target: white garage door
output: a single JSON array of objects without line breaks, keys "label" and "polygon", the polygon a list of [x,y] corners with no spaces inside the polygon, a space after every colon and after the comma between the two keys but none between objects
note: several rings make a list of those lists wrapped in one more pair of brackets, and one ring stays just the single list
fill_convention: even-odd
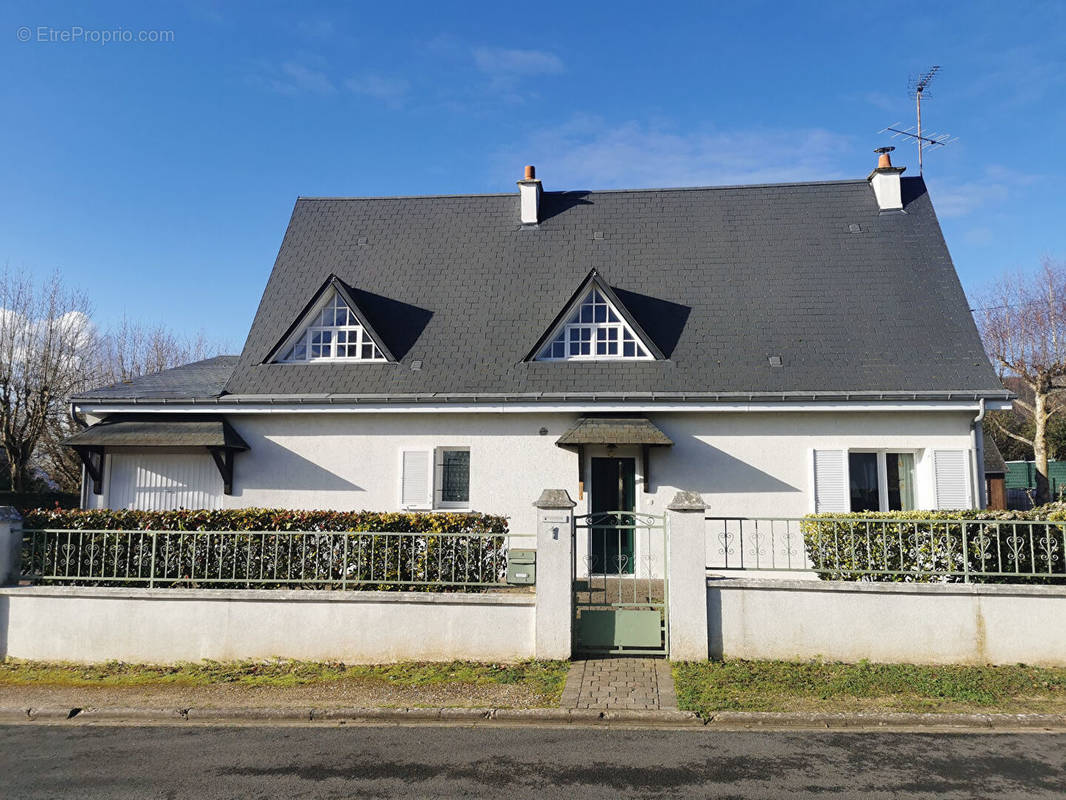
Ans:
[{"label": "white garage door", "polygon": [[116,509],[160,510],[185,509],[217,509],[222,507],[223,486],[222,479],[210,455],[206,453],[187,454],[163,453],[125,454],[111,454],[111,471],[108,500],[109,507]]}]

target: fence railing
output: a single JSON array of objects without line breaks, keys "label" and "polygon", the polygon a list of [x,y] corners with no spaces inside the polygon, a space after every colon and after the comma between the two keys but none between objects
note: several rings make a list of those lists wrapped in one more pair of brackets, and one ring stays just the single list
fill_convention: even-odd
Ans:
[{"label": "fence railing", "polygon": [[73,530],[44,529],[23,531],[22,579],[42,584],[210,588],[414,589],[430,591],[489,588],[505,585],[509,533],[437,533],[411,532]]},{"label": "fence railing", "polygon": [[708,569],[813,572],[828,580],[921,581],[933,582],[1066,583],[1066,522],[1039,521],[851,518],[740,518],[706,517]]}]

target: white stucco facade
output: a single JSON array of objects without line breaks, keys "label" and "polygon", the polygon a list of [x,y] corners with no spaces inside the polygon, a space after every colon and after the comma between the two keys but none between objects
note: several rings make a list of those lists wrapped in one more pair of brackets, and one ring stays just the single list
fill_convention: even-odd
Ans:
[{"label": "white stucco facade", "polygon": [[[537,516],[532,504],[544,488],[564,488],[578,503],[576,514],[589,512],[588,482],[580,491],[577,452],[558,447],[554,442],[583,415],[577,411],[498,413],[236,413],[226,417],[250,448],[236,457],[232,495],[219,495],[217,470],[186,471],[213,485],[194,488],[224,507],[275,507],[383,511],[401,510],[402,452],[447,447],[470,449],[469,509],[509,516],[513,533],[533,535]],[[659,514],[678,490],[697,491],[708,504],[708,515],[734,517],[801,516],[814,510],[812,460],[815,449],[913,451],[915,458],[915,503],[918,508],[936,507],[932,453],[940,449],[965,452],[969,503],[975,506],[972,409],[932,411],[647,411],[647,416],[673,440],[674,446],[650,448],[650,474],[639,447],[615,447],[610,454],[636,459],[636,510]],[[119,484],[136,473],[125,460],[138,458],[134,450],[108,454],[102,495],[84,494],[89,507],[129,507],[130,487]],[[606,446],[585,447],[586,473],[589,459],[608,454]],[[176,493],[177,503],[196,494]]]}]

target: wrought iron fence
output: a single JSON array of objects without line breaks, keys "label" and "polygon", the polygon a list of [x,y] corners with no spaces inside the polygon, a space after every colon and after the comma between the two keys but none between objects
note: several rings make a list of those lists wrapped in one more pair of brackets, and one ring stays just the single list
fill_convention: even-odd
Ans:
[{"label": "wrought iron fence", "polygon": [[735,518],[707,517],[708,568],[718,570],[813,571],[825,580],[1027,583],[1066,583],[1066,522],[997,520],[848,518],[817,517],[797,518]]},{"label": "wrought iron fence", "polygon": [[23,531],[22,579],[41,584],[207,588],[400,589],[434,591],[474,590],[505,585],[509,534],[473,532],[450,533],[400,532],[74,530],[41,529]]}]

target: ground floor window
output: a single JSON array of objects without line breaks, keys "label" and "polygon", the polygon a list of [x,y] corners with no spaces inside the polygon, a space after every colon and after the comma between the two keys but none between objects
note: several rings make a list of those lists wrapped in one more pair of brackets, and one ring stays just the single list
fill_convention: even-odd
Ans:
[{"label": "ground floor window", "polygon": [[878,452],[850,452],[848,456],[850,483],[850,504],[852,512],[910,510],[915,508],[914,484],[915,480],[914,454],[910,452]]},{"label": "ground floor window", "polygon": [[457,507],[467,507],[469,503],[470,469],[470,453],[468,449],[451,449],[439,448],[437,452],[438,479],[437,506],[442,508]]},{"label": "ground floor window", "polygon": [[405,450],[402,454],[401,504],[404,508],[413,510],[444,509],[468,509],[470,501],[470,449],[465,447],[438,447],[431,450]]}]

